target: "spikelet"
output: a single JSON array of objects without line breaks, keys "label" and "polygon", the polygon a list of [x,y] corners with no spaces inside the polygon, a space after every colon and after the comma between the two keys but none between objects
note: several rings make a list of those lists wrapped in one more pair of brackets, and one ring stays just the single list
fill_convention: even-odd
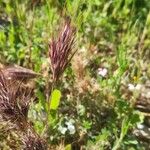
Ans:
[{"label": "spikelet", "polygon": [[0,112],[2,112],[8,107],[9,103],[9,93],[7,87],[5,78],[1,70],[0,71]]},{"label": "spikelet", "polygon": [[[31,149],[38,150],[46,150],[47,148],[45,141],[41,140],[41,139],[37,134],[32,128],[32,127],[28,121],[27,118],[28,111],[31,100],[32,91],[29,89],[24,89],[22,92],[21,83],[22,83],[21,81],[19,85],[18,83],[20,82],[15,82],[15,80],[14,79],[13,83],[7,81],[7,80],[4,75],[4,74],[0,69],[0,121],[3,122],[13,123],[13,128],[12,130],[12,125],[11,128],[7,132],[11,133],[14,129],[15,132],[18,131],[19,135],[21,142],[20,140],[21,145],[21,149],[28,150],[33,150]],[[10,145],[11,148],[13,148],[13,145]]]},{"label": "spikelet", "polygon": [[66,68],[68,64],[71,60],[76,51],[75,49],[73,52],[75,40],[75,35],[76,31],[74,27],[71,26],[71,22],[70,21],[66,21],[66,22],[59,35],[57,40],[56,40],[53,38],[51,42],[49,44],[49,55],[51,63],[51,68],[53,76],[53,80],[55,81],[59,79],[59,78],[62,74]]},{"label": "spikelet", "polygon": [[23,142],[23,146],[24,144],[23,149],[24,150],[47,150],[47,146],[44,140],[41,140],[38,136],[37,138],[34,134],[32,135],[24,135],[22,140]]},{"label": "spikelet", "polygon": [[33,71],[29,69],[27,69],[17,65],[12,65],[14,66],[8,66],[3,68],[2,70],[4,74],[7,79],[10,79],[15,80],[13,79],[17,80],[21,80],[24,81],[22,80],[32,79],[40,75],[38,74]]},{"label": "spikelet", "polygon": [[11,87],[8,83],[2,71],[0,71],[0,113],[4,119],[9,121],[9,120],[18,122],[23,121],[24,118],[26,121],[27,116],[28,108],[29,110],[30,96],[31,98],[30,94],[32,92],[29,92],[27,88],[24,92],[20,92],[20,85],[18,84],[11,84]]}]

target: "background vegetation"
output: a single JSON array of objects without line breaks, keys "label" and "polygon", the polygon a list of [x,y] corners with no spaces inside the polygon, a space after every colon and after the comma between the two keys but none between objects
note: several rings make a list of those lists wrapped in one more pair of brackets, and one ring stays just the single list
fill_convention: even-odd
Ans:
[{"label": "background vegetation", "polygon": [[[50,149],[63,150],[79,149],[96,150],[115,150],[119,149],[124,150],[146,150],[150,149],[150,138],[148,128],[148,124],[145,123],[148,118],[148,112],[150,112],[150,41],[150,0],[54,0],[0,0],[0,62],[5,65],[12,64],[16,64],[33,70],[38,73],[42,74],[42,77],[37,78],[35,82],[35,95],[36,101],[31,104],[28,115],[33,124],[35,130],[41,137],[45,136],[43,132],[45,127],[46,99],[46,86],[47,80],[52,80],[48,53],[48,44],[54,34],[56,37],[58,31],[66,17],[70,18],[73,25],[77,28],[77,32],[75,46],[77,51],[68,67],[61,78],[60,82],[55,88],[52,94],[52,98],[54,103],[51,112],[48,130],[48,142]],[[1,135],[6,127],[5,123],[1,123],[0,128],[0,149],[11,149],[10,143],[12,137],[18,138],[16,133],[10,135],[5,131],[6,136]],[[144,133],[144,130],[147,126],[146,137],[141,134],[141,129]],[[137,108],[141,110],[146,113],[137,110]]]}]

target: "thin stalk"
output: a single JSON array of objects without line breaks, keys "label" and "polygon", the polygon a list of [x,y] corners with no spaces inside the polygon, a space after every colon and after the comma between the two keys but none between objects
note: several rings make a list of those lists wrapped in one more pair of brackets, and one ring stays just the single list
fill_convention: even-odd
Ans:
[{"label": "thin stalk", "polygon": [[124,137],[125,136],[121,133],[120,137],[116,142],[113,148],[111,149],[114,150],[118,150]]},{"label": "thin stalk", "polygon": [[48,106],[47,115],[47,124],[48,124],[50,112],[51,99],[53,90],[54,90],[55,85],[55,81],[53,81],[51,87],[50,91],[49,92],[47,102]]},{"label": "thin stalk", "polygon": [[[49,123],[50,119],[49,121],[50,111],[51,99],[52,93],[54,89],[55,85],[56,82],[53,80],[51,85],[50,89],[47,94],[47,100],[46,98],[47,102],[47,115],[46,113],[47,116],[46,117],[45,126],[43,130],[42,135],[46,134],[47,130],[48,132]],[[47,91],[49,89],[49,85],[51,84],[48,84],[48,86]]]},{"label": "thin stalk", "polygon": [[121,144],[121,143],[123,140],[125,136],[126,135],[129,128],[130,124],[129,118],[125,119],[124,119],[122,123],[121,133],[119,139],[117,139],[112,149],[113,150],[118,150],[120,148]]}]

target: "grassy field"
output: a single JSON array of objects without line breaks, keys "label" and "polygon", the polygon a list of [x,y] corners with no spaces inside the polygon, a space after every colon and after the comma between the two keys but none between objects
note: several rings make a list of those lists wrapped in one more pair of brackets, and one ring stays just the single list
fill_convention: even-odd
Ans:
[{"label": "grassy field", "polygon": [[150,150],[150,61],[150,0],[13,0],[0,0],[0,104],[0,149],[5,150],[73,150]]}]

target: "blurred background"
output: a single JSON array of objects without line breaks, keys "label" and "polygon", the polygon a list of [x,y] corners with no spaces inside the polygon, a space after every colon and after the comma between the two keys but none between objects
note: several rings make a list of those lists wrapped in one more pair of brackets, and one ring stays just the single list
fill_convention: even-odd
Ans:
[{"label": "blurred background", "polygon": [[[0,0],[0,66],[3,67],[12,64],[16,64],[42,74],[42,77],[37,78],[34,83],[35,91],[34,99],[37,101],[31,104],[28,116],[32,122],[35,130],[39,135],[43,135],[44,124],[46,95],[46,85],[47,79],[51,80],[50,62],[48,54],[48,44],[52,37],[57,37],[60,28],[67,17],[71,19],[72,24],[76,27],[77,32],[76,37],[75,47],[77,51],[62,77],[57,89],[61,94],[61,99],[58,107],[53,113],[49,129],[49,135],[48,142],[51,149],[62,150],[80,149],[95,150],[128,150],[150,150],[150,68],[150,0],[54,0]],[[7,147],[10,149],[9,145],[11,138],[0,134],[1,147]],[[4,130],[0,124],[0,131]]]}]

